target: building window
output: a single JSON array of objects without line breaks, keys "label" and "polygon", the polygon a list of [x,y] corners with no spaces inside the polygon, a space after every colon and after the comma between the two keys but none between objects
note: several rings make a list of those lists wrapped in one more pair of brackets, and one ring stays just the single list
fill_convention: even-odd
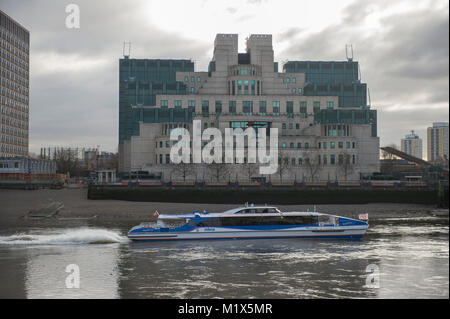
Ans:
[{"label": "building window", "polygon": [[303,162],[302,158],[298,158],[298,165],[301,166],[302,166]]},{"label": "building window", "polygon": [[197,82],[201,82],[201,79],[199,75],[197,78]]},{"label": "building window", "polygon": [[294,147],[294,143],[290,143],[290,148],[293,149]]},{"label": "building window", "polygon": [[292,118],[293,116],[294,111],[293,108],[293,101],[287,101],[286,104],[286,110],[288,117],[288,118]]},{"label": "building window", "polygon": [[302,116],[305,117],[307,113],[307,102],[305,101],[301,101],[300,104],[300,114],[304,115]]},{"label": "building window", "polygon": [[282,144],[282,148],[286,148],[287,146],[287,145],[284,141]]},{"label": "building window", "polygon": [[222,112],[222,101],[218,100],[216,100],[215,103],[215,113],[217,114],[221,114]]},{"label": "building window", "polygon": [[188,82],[189,81],[189,77],[187,76],[185,76],[184,81],[184,82]]},{"label": "building window", "polygon": [[352,145],[353,150],[356,146],[356,143],[354,141],[352,144]]},{"label": "building window", "polygon": [[289,123],[289,129],[293,129],[293,123]]},{"label": "building window", "polygon": [[350,149],[351,145],[351,144],[348,140],[346,143],[346,148],[349,149]]},{"label": "building window", "polygon": [[169,164],[170,162],[170,154],[166,154],[165,156],[166,164]]},{"label": "building window", "polygon": [[163,144],[161,140],[159,143],[159,147],[162,148],[163,146]]},{"label": "building window", "polygon": [[182,101],[180,100],[175,100],[174,103],[174,107],[177,109],[181,109],[182,107]]},{"label": "building window", "polygon": [[192,75],[191,80],[191,82],[195,82],[195,79]]},{"label": "building window", "polygon": [[278,116],[279,114],[280,108],[279,110],[280,104],[280,102],[278,101],[273,101],[272,104],[273,109],[272,112],[274,116]]},{"label": "building window", "polygon": [[327,101],[327,108],[329,109],[333,109],[334,107],[334,101]]},{"label": "building window", "polygon": [[286,128],[286,123],[282,123],[282,129],[286,129],[287,127]]},{"label": "building window", "polygon": [[352,164],[356,164],[356,155],[352,155]]},{"label": "building window", "polygon": [[333,165],[335,164],[335,155],[330,155],[330,164]]},{"label": "building window", "polygon": [[290,83],[290,78],[288,76],[286,79],[286,83]]},{"label": "building window", "polygon": [[293,94],[296,94],[296,88],[292,88],[291,90]]},{"label": "building window", "polygon": [[236,101],[229,101],[229,113],[232,114],[236,114]]},{"label": "building window", "polygon": [[296,77],[292,77],[292,83],[296,83]]},{"label": "building window", "polygon": [[163,155],[161,154],[159,154],[159,161],[161,165],[163,160]]},{"label": "building window", "polygon": [[327,142],[323,142],[323,149],[327,149]]},{"label": "building window", "polygon": [[244,80],[244,95],[248,95],[249,93],[249,84],[248,80]]},{"label": "building window", "polygon": [[335,149],[335,142],[330,142],[330,147],[331,149]]},{"label": "building window", "polygon": [[232,95],[235,95],[235,81],[232,81],[232,88],[231,86]]},{"label": "building window", "polygon": [[260,101],[259,104],[259,114],[263,116],[267,115],[266,114],[266,101]]},{"label": "building window", "polygon": [[296,123],[296,128],[297,130],[300,129],[300,124],[298,123]]},{"label": "building window", "polygon": [[191,94],[194,94],[195,93],[195,89],[196,88],[192,87],[190,89]]},{"label": "building window", "polygon": [[168,106],[168,100],[161,100],[160,103],[161,108],[167,108]]},{"label": "building window", "polygon": [[327,165],[328,164],[328,160],[327,155],[323,155],[323,165]]},{"label": "building window", "polygon": [[338,142],[338,148],[341,149],[343,148],[343,142]]},{"label": "building window", "polygon": [[291,165],[294,166],[295,166],[296,162],[295,158],[292,158],[291,161]]},{"label": "building window", "polygon": [[309,149],[309,143],[305,143],[305,148],[308,149]]},{"label": "building window", "polygon": [[238,95],[242,95],[242,80],[238,80],[237,82],[238,86]]},{"label": "building window", "polygon": [[251,80],[251,95],[255,95],[255,80]]},{"label": "building window", "polygon": [[302,145],[301,143],[297,143],[297,148],[300,149],[301,149]]},{"label": "building window", "polygon": [[251,101],[243,101],[243,114],[246,115],[252,115],[253,111],[253,102]]},{"label": "building window", "polygon": [[202,103],[202,116],[204,117],[208,117],[209,115],[209,101],[205,100],[203,100]]}]

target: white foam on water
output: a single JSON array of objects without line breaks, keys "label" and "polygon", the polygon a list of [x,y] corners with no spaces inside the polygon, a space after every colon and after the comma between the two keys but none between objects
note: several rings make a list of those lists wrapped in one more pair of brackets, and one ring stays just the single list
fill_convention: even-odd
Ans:
[{"label": "white foam on water", "polygon": [[74,229],[65,229],[55,232],[54,230],[44,234],[20,233],[8,236],[0,236],[0,245],[4,244],[9,245],[66,245],[89,244],[123,243],[128,242],[128,238],[126,236],[122,236],[119,231],[97,228],[78,228]]}]

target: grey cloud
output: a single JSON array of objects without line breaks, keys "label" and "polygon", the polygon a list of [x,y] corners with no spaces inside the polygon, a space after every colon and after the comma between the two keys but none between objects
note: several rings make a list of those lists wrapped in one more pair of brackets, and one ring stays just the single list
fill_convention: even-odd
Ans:
[{"label": "grey cloud", "polygon": [[[340,22],[334,25],[330,25],[321,31],[310,34],[303,33],[284,51],[279,54],[280,60],[345,60],[345,44],[352,43],[355,50],[355,60],[359,61],[363,80],[369,84],[372,106],[385,105],[378,108],[379,134],[383,142],[399,143],[399,139],[410,130],[430,125],[432,121],[448,120],[449,86],[449,26],[448,3],[443,11],[434,1],[426,9],[387,16],[380,21],[380,28],[375,32],[367,34],[363,24],[371,13],[389,8],[387,1],[355,1],[346,8]],[[393,112],[389,105],[404,105],[404,109]],[[444,105],[438,108],[437,104]]]},{"label": "grey cloud", "polygon": [[226,10],[231,14],[233,14],[237,12],[238,10],[237,8],[233,7],[227,7]]},{"label": "grey cloud", "polygon": [[[80,29],[66,29],[65,24],[65,1],[19,1],[2,1],[2,9],[24,25],[31,33],[30,110],[30,151],[38,153],[40,146],[53,145],[71,145],[90,146],[100,144],[103,150],[116,151],[118,140],[118,60],[122,54],[123,41],[132,41],[131,57],[142,58],[194,58],[202,61],[208,59],[210,43],[201,43],[160,29],[149,21],[142,11],[141,6],[146,1],[128,1],[125,10],[123,2],[77,0],[80,8]],[[50,57],[55,53],[62,57],[75,55],[81,60],[106,60],[107,64],[95,65],[92,69],[80,71],[37,74],[33,71],[40,66],[32,63],[41,63],[37,56],[49,56],[47,63],[51,63]]]},{"label": "grey cloud", "polygon": [[276,36],[278,42],[289,41],[294,39],[299,36],[299,35],[303,30],[302,28],[296,27],[292,27],[281,33]]}]

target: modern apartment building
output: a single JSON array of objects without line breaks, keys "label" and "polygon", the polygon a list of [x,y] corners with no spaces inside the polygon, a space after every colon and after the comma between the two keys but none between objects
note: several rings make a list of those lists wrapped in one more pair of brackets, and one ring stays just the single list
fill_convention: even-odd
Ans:
[{"label": "modern apartment building", "polygon": [[279,172],[268,176],[263,176],[245,164],[223,165],[219,176],[226,181],[245,181],[257,178],[273,181],[315,181],[358,180],[363,176],[379,171],[379,139],[377,135],[377,114],[367,103],[367,85],[360,81],[358,63],[350,59],[345,61],[289,61],[283,65],[283,72],[278,72],[278,63],[274,61],[274,54],[271,35],[250,35],[247,40],[245,53],[238,53],[238,34],[218,34],[215,39],[213,56],[207,71],[200,72],[194,71],[194,63],[188,60],[132,59],[126,56],[119,61],[120,74],[119,93],[119,172],[142,170],[162,174],[164,180],[187,179],[201,181],[219,180],[217,165],[192,164],[187,168],[188,177],[170,162],[170,150],[175,142],[170,140],[170,133],[173,129],[184,128],[192,132],[193,120],[201,120],[201,129],[213,127],[223,132],[227,128],[278,128]]},{"label": "modern apartment building", "polygon": [[29,143],[29,55],[30,33],[24,27],[0,10],[0,120],[0,157],[4,157],[27,156]]},{"label": "modern apartment building", "polygon": [[449,157],[449,122],[435,122],[432,127],[428,127],[427,132],[427,160],[433,162],[445,160],[448,161]]},{"label": "modern apartment building", "polygon": [[422,140],[418,135],[413,132],[415,131],[411,131],[411,134],[406,135],[401,141],[401,151],[418,158],[422,159],[423,154],[422,145]]}]

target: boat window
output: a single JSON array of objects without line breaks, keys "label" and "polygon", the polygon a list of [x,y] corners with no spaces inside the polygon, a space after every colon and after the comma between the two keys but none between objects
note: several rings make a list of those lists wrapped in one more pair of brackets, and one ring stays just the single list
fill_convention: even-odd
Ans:
[{"label": "boat window", "polygon": [[263,214],[267,213],[271,213],[271,214],[275,213],[279,213],[280,212],[276,210],[278,209],[272,208],[261,208],[259,211],[259,213],[263,213]]},{"label": "boat window", "polygon": [[332,223],[331,216],[327,215],[319,215],[318,217],[318,221],[322,223]]},{"label": "boat window", "polygon": [[204,220],[198,223],[197,226],[200,227],[220,227],[221,225],[220,219],[218,218],[209,218],[211,219]]},{"label": "boat window", "polygon": [[223,226],[243,226],[266,225],[317,225],[317,216],[279,216],[270,216],[264,217],[260,216],[244,217],[226,217],[220,218],[220,224]]},{"label": "boat window", "polygon": [[164,220],[164,224],[168,227],[180,227],[185,224],[185,219],[180,219],[176,218],[178,219],[166,219]]}]

